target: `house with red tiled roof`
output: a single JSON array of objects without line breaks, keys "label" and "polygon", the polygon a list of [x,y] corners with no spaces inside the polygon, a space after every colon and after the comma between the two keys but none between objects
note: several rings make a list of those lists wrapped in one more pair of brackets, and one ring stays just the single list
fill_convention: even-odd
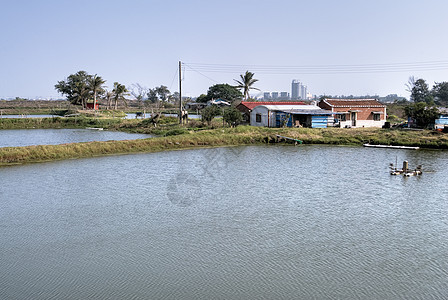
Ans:
[{"label": "house with red tiled roof", "polygon": [[383,127],[386,121],[386,105],[383,104],[376,99],[324,99],[319,102],[318,106],[324,109],[335,113],[333,122],[334,126],[350,128],[369,127]]},{"label": "house with red tiled roof", "polygon": [[304,102],[292,101],[282,101],[278,102],[268,101],[250,102],[246,101],[243,101],[235,107],[243,113],[243,121],[249,123],[250,125],[250,117],[251,113],[255,107],[262,105],[305,105],[305,103]]}]

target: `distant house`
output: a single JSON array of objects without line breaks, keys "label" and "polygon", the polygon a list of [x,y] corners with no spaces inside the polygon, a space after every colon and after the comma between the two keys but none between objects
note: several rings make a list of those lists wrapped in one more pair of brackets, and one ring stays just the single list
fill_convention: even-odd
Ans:
[{"label": "distant house", "polygon": [[93,99],[92,101],[88,101],[86,104],[86,108],[89,109],[93,109],[98,110],[99,108],[99,104],[98,100],[96,104],[94,108],[94,104]]},{"label": "distant house", "polygon": [[252,110],[256,107],[262,105],[305,105],[305,103],[303,102],[295,102],[291,101],[287,102],[275,102],[271,101],[259,102],[249,102],[243,101],[235,107],[243,113],[243,121],[250,124],[251,123],[251,119],[250,118]]},{"label": "distant house", "polygon": [[220,107],[229,106],[230,106],[232,105],[228,102],[224,100],[220,99],[214,99],[212,100],[211,100],[207,102],[207,106],[214,105],[216,105]]},{"label": "distant house", "polygon": [[438,119],[435,120],[435,122],[434,129],[439,130],[443,129],[446,127],[448,127],[448,108],[439,108],[440,115]]},{"label": "distant house", "polygon": [[320,128],[326,128],[328,123],[328,118],[335,114],[330,111],[322,109],[315,105],[299,105],[258,105],[250,112],[250,125],[253,126],[276,127],[297,127]]},{"label": "distant house", "polygon": [[351,127],[355,128],[360,127],[383,127],[386,121],[386,106],[375,99],[323,99],[318,104],[322,109],[329,110],[334,113],[334,118],[333,120],[334,126],[343,127]]}]

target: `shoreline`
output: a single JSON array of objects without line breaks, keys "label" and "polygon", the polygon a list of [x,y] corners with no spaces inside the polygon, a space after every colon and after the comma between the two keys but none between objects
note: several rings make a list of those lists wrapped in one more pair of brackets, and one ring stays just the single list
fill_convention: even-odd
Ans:
[{"label": "shoreline", "polygon": [[[149,153],[165,151],[194,149],[199,148],[287,143],[295,142],[279,139],[278,135],[289,137],[303,141],[303,144],[320,144],[333,145],[362,146],[366,143],[381,145],[391,145],[419,147],[423,149],[448,149],[448,135],[432,131],[410,131],[390,130],[374,128],[345,129],[335,128],[320,129],[300,128],[271,128],[244,126],[239,126],[235,128],[228,128],[206,129],[198,131],[183,128],[179,135],[160,136],[147,139],[116,141],[73,143],[67,144],[0,148],[0,166],[4,166],[60,160],[138,153]],[[171,128],[165,132],[170,132]],[[116,130],[120,128],[111,128]]]}]

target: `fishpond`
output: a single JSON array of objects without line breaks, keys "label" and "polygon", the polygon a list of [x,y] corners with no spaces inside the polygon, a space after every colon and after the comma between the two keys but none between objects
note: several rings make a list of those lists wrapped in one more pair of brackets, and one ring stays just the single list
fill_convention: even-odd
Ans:
[{"label": "fishpond", "polygon": [[[0,168],[0,299],[448,299],[448,153],[444,151],[418,151],[326,146],[280,146],[276,145],[203,149],[61,161]],[[410,166],[423,165],[423,175],[416,177],[390,176],[388,164],[408,159]]]},{"label": "fishpond", "polygon": [[152,137],[152,135],[121,132],[117,131],[96,130],[84,129],[12,129],[10,130],[0,130],[0,147],[13,147],[37,145],[73,143],[97,141],[122,140],[143,139]]}]

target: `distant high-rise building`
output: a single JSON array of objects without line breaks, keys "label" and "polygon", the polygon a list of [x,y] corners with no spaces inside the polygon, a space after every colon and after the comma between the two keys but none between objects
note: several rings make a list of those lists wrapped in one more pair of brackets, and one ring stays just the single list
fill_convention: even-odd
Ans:
[{"label": "distant high-rise building", "polygon": [[270,92],[264,92],[263,96],[263,100],[268,101],[271,99],[271,95]]},{"label": "distant high-rise building", "polygon": [[279,95],[279,93],[277,92],[272,92],[271,95],[272,99],[277,99]]},{"label": "distant high-rise building", "polygon": [[291,100],[296,100],[300,99],[301,85],[302,85],[300,81],[298,80],[292,80],[291,95]]},{"label": "distant high-rise building", "polygon": [[298,80],[292,80],[291,95],[291,100],[306,100],[308,97],[308,93],[307,86],[303,85],[303,83]]},{"label": "distant high-rise building", "polygon": [[289,93],[287,92],[280,92],[280,99],[283,100],[289,100]]},{"label": "distant high-rise building", "polygon": [[307,87],[303,85],[301,87],[300,99],[305,100],[307,99]]}]

